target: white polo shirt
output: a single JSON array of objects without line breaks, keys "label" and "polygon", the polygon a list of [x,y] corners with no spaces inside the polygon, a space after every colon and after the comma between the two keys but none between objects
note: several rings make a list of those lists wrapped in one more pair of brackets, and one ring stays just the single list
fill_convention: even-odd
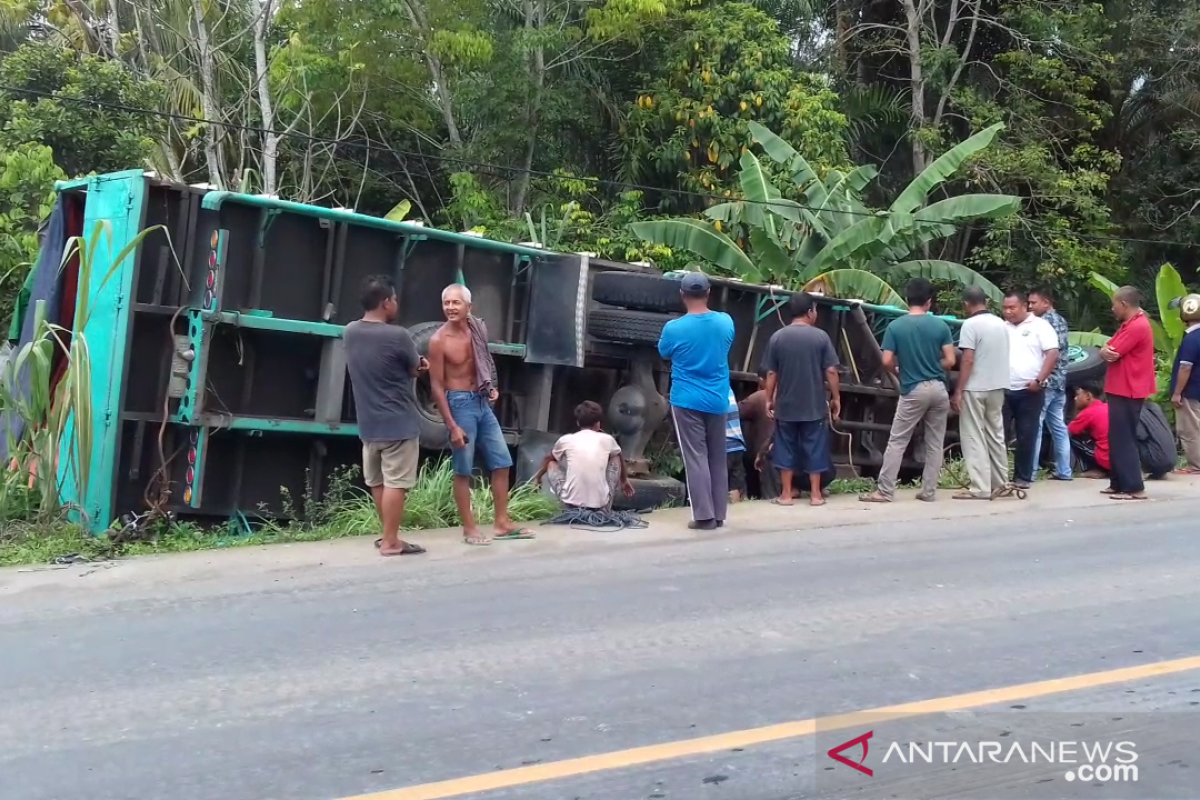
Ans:
[{"label": "white polo shirt", "polygon": [[1009,352],[1010,365],[1009,374],[1009,388],[1015,391],[1025,389],[1029,383],[1035,381],[1041,372],[1046,352],[1058,349],[1058,337],[1052,326],[1048,322],[1030,312],[1025,320],[1017,326],[1007,322],[1010,343]]}]

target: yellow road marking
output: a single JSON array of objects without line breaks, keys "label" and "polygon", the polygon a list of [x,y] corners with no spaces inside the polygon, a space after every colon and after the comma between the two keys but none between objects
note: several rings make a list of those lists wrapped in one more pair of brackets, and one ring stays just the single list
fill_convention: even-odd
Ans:
[{"label": "yellow road marking", "polygon": [[817,719],[813,718],[756,728],[605,753],[349,797],[341,800],[438,800],[551,780],[758,745],[815,734],[819,726],[822,731],[838,730],[890,719],[963,710],[1014,701],[1179,673],[1200,668],[1200,656],[998,688],[855,712]]}]

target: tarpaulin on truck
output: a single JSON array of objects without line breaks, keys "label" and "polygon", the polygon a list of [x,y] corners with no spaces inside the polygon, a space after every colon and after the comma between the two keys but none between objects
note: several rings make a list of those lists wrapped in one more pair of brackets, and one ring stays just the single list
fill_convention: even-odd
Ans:
[{"label": "tarpaulin on truck", "polygon": [[[61,194],[55,203],[47,224],[39,255],[31,271],[32,281],[26,283],[31,288],[25,309],[15,312],[22,317],[20,338],[15,345],[13,356],[35,336],[36,308],[39,301],[44,301],[45,319],[51,323],[60,323],[64,284],[61,266],[68,237],[67,228],[67,201]],[[8,443],[19,441],[24,433],[25,421],[11,409],[0,413],[0,459],[6,462],[10,456]],[[29,369],[26,363],[18,373],[6,368],[2,379],[9,382],[8,391],[15,397],[28,398],[31,390]]]}]

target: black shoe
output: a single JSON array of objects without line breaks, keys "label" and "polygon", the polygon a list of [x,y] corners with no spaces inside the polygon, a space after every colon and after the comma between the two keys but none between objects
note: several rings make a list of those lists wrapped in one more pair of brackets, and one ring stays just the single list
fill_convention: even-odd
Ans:
[{"label": "black shoe", "polygon": [[688,523],[688,528],[695,530],[713,530],[719,527],[719,523],[713,519],[708,519],[706,520],[694,520]]},{"label": "black shoe", "polygon": [[721,529],[724,525],[724,520],[716,520],[716,527]]}]

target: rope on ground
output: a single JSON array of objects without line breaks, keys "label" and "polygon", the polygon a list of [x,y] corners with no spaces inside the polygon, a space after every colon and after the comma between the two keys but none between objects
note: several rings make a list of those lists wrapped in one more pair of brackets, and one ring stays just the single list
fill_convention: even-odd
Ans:
[{"label": "rope on ground", "polygon": [[609,510],[598,510],[568,507],[561,510],[558,514],[542,523],[544,525],[569,525],[572,529],[599,532],[610,532],[631,529],[645,529],[649,524],[633,511]]}]

